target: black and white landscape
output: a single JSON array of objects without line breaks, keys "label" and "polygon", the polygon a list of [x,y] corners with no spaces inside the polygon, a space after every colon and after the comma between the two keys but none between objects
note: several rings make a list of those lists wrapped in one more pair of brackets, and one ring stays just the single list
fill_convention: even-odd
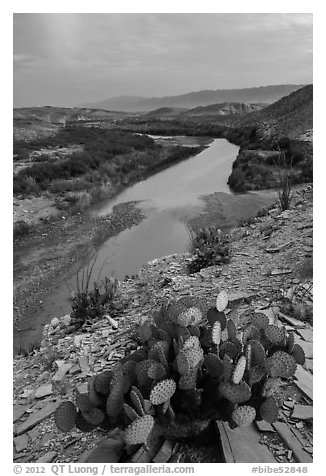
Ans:
[{"label": "black and white landscape", "polygon": [[312,463],[313,454],[312,430],[313,230],[313,138],[312,14],[302,13],[83,14],[75,13],[14,13],[13,203],[14,281],[13,345],[14,357],[14,462],[93,463]]}]

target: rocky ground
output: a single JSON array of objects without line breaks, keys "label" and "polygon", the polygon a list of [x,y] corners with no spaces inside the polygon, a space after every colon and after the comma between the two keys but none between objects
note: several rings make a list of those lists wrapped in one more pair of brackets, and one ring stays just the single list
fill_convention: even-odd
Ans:
[{"label": "rocky ground", "polygon": [[[240,327],[257,309],[267,314],[271,322],[281,322],[295,331],[298,343],[304,348],[307,358],[304,367],[299,367],[295,376],[296,390],[301,399],[299,403],[290,399],[286,401],[280,413],[280,421],[272,425],[261,423],[253,429],[252,442],[255,437],[268,452],[272,462],[312,462],[312,374],[313,370],[312,339],[312,232],[313,228],[312,201],[312,186],[296,194],[290,210],[281,213],[277,206],[271,207],[265,215],[231,231],[231,258],[229,263],[221,266],[212,266],[192,275],[187,273],[187,264],[191,258],[189,254],[170,256],[152,261],[139,272],[138,277],[120,283],[115,300],[115,312],[71,334],[71,320],[69,315],[44,327],[44,336],[40,350],[27,357],[14,358],[14,462],[67,462],[86,461],[87,456],[105,434],[101,429],[87,434],[77,430],[68,434],[58,433],[53,420],[53,414],[60,401],[71,398],[76,388],[86,391],[88,378],[103,369],[109,369],[125,352],[138,346],[133,337],[138,323],[166,300],[192,294],[213,302],[219,290],[226,289],[229,295],[229,311],[237,309]],[[207,452],[198,447],[190,451],[186,445],[175,447],[166,443],[155,459],[161,462],[172,461],[197,462],[214,460],[207,458]],[[228,449],[223,445],[226,462],[236,462],[236,448],[232,447],[233,460],[228,458]],[[211,440],[210,451],[217,449],[217,442]],[[191,452],[198,455],[197,461],[190,457]],[[220,434],[229,429],[218,427]]]}]

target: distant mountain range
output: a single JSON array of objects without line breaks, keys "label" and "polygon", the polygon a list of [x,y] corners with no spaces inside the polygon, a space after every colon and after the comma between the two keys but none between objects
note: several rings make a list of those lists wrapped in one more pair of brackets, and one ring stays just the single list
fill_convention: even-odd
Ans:
[{"label": "distant mountain range", "polygon": [[92,103],[86,103],[79,106],[82,107],[131,112],[145,112],[164,107],[181,108],[191,109],[200,106],[206,106],[214,104],[229,103],[266,103],[270,104],[291,93],[303,87],[303,85],[297,85],[292,84],[288,85],[277,85],[238,89],[206,90],[173,96],[159,97],[123,96],[115,97]]}]

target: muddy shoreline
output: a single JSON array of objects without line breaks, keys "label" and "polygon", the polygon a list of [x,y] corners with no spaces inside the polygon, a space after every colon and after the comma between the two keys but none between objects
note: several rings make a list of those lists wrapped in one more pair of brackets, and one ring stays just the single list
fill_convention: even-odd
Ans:
[{"label": "muddy shoreline", "polygon": [[49,224],[39,226],[29,237],[14,244],[14,341],[15,348],[23,345],[19,337],[19,330],[26,329],[34,314],[39,311],[44,298],[57,283],[65,280],[79,269],[81,263],[104,241],[139,223],[144,217],[140,210],[132,203],[126,203],[116,206],[111,215],[103,218],[90,217],[87,213],[70,217],[66,220],[55,220]]}]

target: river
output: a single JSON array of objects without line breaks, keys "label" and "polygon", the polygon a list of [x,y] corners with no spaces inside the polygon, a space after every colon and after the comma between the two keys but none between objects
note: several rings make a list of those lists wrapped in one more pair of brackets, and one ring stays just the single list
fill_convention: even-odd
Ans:
[{"label": "river", "polygon": [[135,202],[146,217],[140,224],[122,232],[117,236],[106,241],[99,250],[98,261],[103,266],[102,275],[111,275],[121,280],[127,275],[137,274],[142,265],[155,258],[171,254],[187,251],[189,237],[187,225],[188,220],[199,213],[205,204],[200,197],[217,191],[231,193],[227,183],[227,179],[231,172],[232,164],[237,154],[238,147],[231,144],[224,139],[214,139],[209,146],[197,155],[175,165],[128,188],[114,199],[102,202],[90,211],[97,216],[103,216],[109,214],[114,206],[126,202]]},{"label": "river", "polygon": [[[113,276],[120,280],[127,276],[137,274],[138,270],[149,261],[163,256],[188,251],[189,235],[187,224],[193,218],[198,217],[206,205],[201,196],[221,192],[232,204],[232,213],[241,199],[233,195],[227,184],[227,180],[231,172],[233,162],[237,155],[238,147],[223,139],[213,139],[202,152],[127,188],[114,199],[104,201],[91,208],[89,213],[96,216],[104,216],[110,214],[114,206],[126,202],[134,202],[141,210],[145,218],[137,225],[123,231],[116,236],[107,240],[99,247],[97,259],[92,274],[92,279],[97,280],[106,276]],[[21,334],[20,338],[25,348],[30,343],[40,338],[42,327],[55,316],[63,316],[71,311],[67,283],[70,289],[76,288],[76,276],[72,275],[66,282],[59,283],[43,301],[41,314],[37,316]],[[203,143],[203,138],[192,138],[189,144],[189,138],[170,139],[188,145],[198,145]]]}]

